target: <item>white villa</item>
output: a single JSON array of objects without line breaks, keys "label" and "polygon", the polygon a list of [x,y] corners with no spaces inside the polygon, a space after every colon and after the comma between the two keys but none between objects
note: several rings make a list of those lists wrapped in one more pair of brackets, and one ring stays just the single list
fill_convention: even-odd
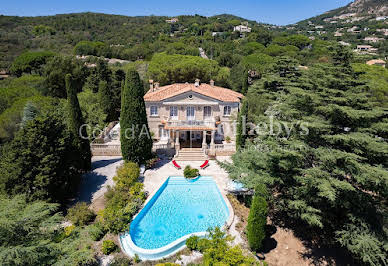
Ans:
[{"label": "white villa", "polygon": [[243,97],[242,94],[226,88],[215,86],[214,81],[210,81],[210,84],[202,83],[198,79],[193,83],[180,83],[159,87],[159,84],[150,80],[150,88],[144,97],[148,119],[148,123],[150,130],[153,134],[155,142],[155,148],[162,147],[174,148],[178,154],[180,149],[188,148],[199,148],[211,154],[216,155],[216,149],[218,152],[234,151],[235,129],[235,123],[240,106],[240,102]]},{"label": "white villa", "polygon": [[[198,79],[193,83],[178,83],[160,87],[158,82],[149,81],[150,87],[144,98],[149,128],[154,141],[153,150],[165,152],[170,155],[184,154],[188,150],[194,151],[193,157],[197,157],[202,159],[207,155],[215,156],[220,155],[232,155],[235,151],[235,130],[237,117],[240,107],[240,102],[244,95],[229,89],[217,86],[211,80],[209,84],[201,83]],[[92,144],[92,151],[93,155],[120,155],[120,125],[116,124],[111,126],[98,141]]]}]

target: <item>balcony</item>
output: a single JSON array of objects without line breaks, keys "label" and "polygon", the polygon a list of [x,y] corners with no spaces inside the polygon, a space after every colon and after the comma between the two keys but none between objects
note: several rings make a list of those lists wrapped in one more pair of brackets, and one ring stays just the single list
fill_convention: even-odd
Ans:
[{"label": "balcony", "polygon": [[169,118],[161,121],[165,125],[165,129],[180,130],[216,130],[216,123],[215,119],[212,118],[204,120],[176,120]]}]

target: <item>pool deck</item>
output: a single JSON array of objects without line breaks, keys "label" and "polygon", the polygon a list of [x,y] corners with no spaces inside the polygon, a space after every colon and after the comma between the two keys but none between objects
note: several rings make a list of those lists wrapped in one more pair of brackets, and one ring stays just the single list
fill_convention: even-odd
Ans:
[{"label": "pool deck", "polygon": [[[204,162],[194,162],[188,161],[182,162],[178,162],[182,169],[179,170],[174,167],[171,161],[166,158],[161,160],[154,168],[146,171],[141,179],[144,185],[144,189],[148,192],[148,196],[143,206],[145,206],[154,196],[166,180],[171,176],[183,176],[183,170],[186,165],[189,165],[197,169]],[[241,237],[235,228],[239,218],[235,217],[233,208],[226,196],[227,192],[227,185],[229,180],[228,175],[217,163],[216,161],[210,161],[209,165],[206,169],[200,170],[201,176],[211,176],[217,185],[229,211],[229,216],[223,227],[225,229],[233,236],[235,237],[234,244],[238,244],[242,241]],[[143,259],[156,260],[168,257],[183,249],[185,240],[192,235],[196,235],[201,236],[206,234],[206,232],[197,233],[186,235],[164,247],[158,249],[146,250],[138,247],[133,243],[131,238],[129,237],[125,243],[121,242],[121,237],[128,237],[128,231],[119,237],[120,246],[124,253],[131,256],[134,254],[139,254]],[[230,161],[230,157],[222,157],[217,159],[223,161]],[[190,260],[191,255],[186,259]],[[134,219],[139,213],[132,218]]]},{"label": "pool deck", "polygon": [[[143,183],[144,188],[149,194],[145,204],[149,201],[159,188],[166,180],[170,176],[183,176],[183,170],[186,165],[199,169],[199,166],[204,162],[194,161],[178,161],[178,163],[183,169],[179,170],[174,167],[171,160],[161,160],[161,161],[156,168],[145,171]],[[228,173],[224,169],[220,167],[216,161],[210,159],[208,167],[202,170],[200,168],[200,174],[203,176],[212,176],[218,187],[226,203],[230,213],[231,214],[227,222],[227,227],[229,232],[235,239],[233,244],[241,244],[243,241],[239,233],[235,228],[236,223],[238,223],[238,217],[234,216],[234,211],[226,195],[228,193],[227,189],[229,180]],[[232,162],[231,157],[229,156],[218,156],[217,159],[222,162]]]}]

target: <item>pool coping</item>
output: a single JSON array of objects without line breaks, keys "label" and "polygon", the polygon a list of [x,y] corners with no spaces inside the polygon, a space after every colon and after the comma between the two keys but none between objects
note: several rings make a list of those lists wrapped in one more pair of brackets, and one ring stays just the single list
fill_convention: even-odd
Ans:
[{"label": "pool coping", "polygon": [[[182,250],[186,247],[185,241],[192,236],[198,236],[202,237],[206,236],[209,232],[199,232],[188,234],[162,247],[155,249],[144,249],[137,246],[133,243],[128,227],[127,231],[118,235],[119,245],[123,253],[131,257],[137,254],[140,258],[144,260],[148,260],[152,261],[167,258],[173,255]],[[229,216],[225,223],[221,228],[223,230],[228,230],[231,226],[234,220],[235,214],[232,206],[225,194],[224,190],[220,188],[213,176],[205,175],[212,178],[229,211]],[[134,215],[131,222],[135,219],[154,196],[161,190],[163,186],[170,177],[184,177],[182,176],[172,175],[174,176],[168,176],[157,189],[151,193],[143,204],[141,209]],[[128,236],[127,241],[128,245],[131,250],[126,250],[123,246],[122,240],[122,236]],[[158,255],[156,254],[160,254],[160,256],[153,258],[152,257]],[[169,251],[170,250],[172,251],[164,255],[164,253]]]}]

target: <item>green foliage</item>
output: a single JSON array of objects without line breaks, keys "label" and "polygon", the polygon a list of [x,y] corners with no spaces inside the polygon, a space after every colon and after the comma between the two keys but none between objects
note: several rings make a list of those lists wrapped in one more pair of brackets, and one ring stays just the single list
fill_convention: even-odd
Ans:
[{"label": "green foliage", "polygon": [[113,106],[110,93],[110,90],[106,81],[102,81],[99,83],[98,96],[98,102],[102,109],[105,115],[108,119],[108,122],[110,119],[108,118],[112,118],[114,114]]},{"label": "green foliage", "polygon": [[99,133],[103,130],[106,124],[107,116],[104,110],[103,105],[100,104],[99,99],[99,93],[94,93],[89,89],[85,89],[77,95],[81,109],[84,120],[87,125],[87,135],[91,138],[98,137]]},{"label": "green foliage", "polygon": [[114,260],[110,262],[110,266],[125,266],[132,265],[132,260],[130,258],[126,257],[116,257],[113,259]]},{"label": "green foliage", "polygon": [[24,127],[27,123],[27,122],[32,120],[38,115],[39,111],[37,107],[32,103],[28,101],[23,110],[22,122],[21,122]]},{"label": "green foliage", "polygon": [[44,68],[44,75],[45,79],[44,84],[43,94],[55,97],[63,98],[67,98],[66,89],[65,76],[70,73],[74,82],[73,84],[77,92],[81,91],[81,89],[85,81],[88,71],[83,62],[71,56],[63,56],[59,55],[52,58],[47,63]]},{"label": "green foliage", "polygon": [[52,240],[62,218],[60,214],[56,213],[58,205],[40,201],[27,203],[21,194],[13,198],[0,198],[0,260],[3,265],[50,265],[54,263],[56,258],[61,252]]},{"label": "green foliage", "polygon": [[184,170],[184,177],[188,179],[190,179],[198,177],[199,174],[199,170],[195,168],[193,168],[189,165],[187,165]]},{"label": "green foliage", "polygon": [[120,121],[121,133],[120,135],[121,139],[121,147],[123,159],[127,161],[132,161],[138,163],[145,163],[146,160],[151,158],[152,140],[150,135],[147,121],[147,117],[143,95],[143,87],[138,73],[134,70],[129,69],[126,75],[125,85],[122,91],[121,100],[122,100]]},{"label": "green foliage", "polygon": [[104,240],[102,246],[102,250],[103,254],[108,255],[112,253],[117,251],[118,250],[118,246],[111,240]]},{"label": "green foliage", "polygon": [[74,81],[69,73],[66,76],[67,106],[69,115],[68,122],[69,129],[72,134],[74,145],[78,147],[79,155],[79,166],[81,170],[88,171],[91,167],[91,155],[90,144],[84,124],[84,122],[77,95],[76,88],[74,85]]},{"label": "green foliage", "polygon": [[388,69],[384,68],[380,66],[372,66],[365,64],[353,64],[352,66],[355,72],[360,73],[360,80],[366,83],[368,86],[373,98],[375,98],[382,106],[387,107],[388,105]]},{"label": "green foliage", "polygon": [[198,242],[200,239],[199,237],[194,235],[195,236],[192,236],[186,240],[186,245],[188,249],[193,250],[197,250],[198,248]]},{"label": "green foliage", "polygon": [[139,175],[140,170],[137,164],[132,162],[124,162],[124,164],[118,168],[116,172],[116,176],[113,177],[117,189],[129,189],[138,181]]},{"label": "green foliage", "polygon": [[74,48],[74,53],[77,55],[88,55],[101,56],[105,56],[110,57],[107,51],[109,48],[107,45],[102,42],[84,41],[80,41]]},{"label": "green foliage", "polygon": [[101,240],[104,236],[105,234],[104,230],[102,230],[101,226],[94,224],[87,227],[88,233],[90,237],[93,241],[97,241]]},{"label": "green foliage", "polygon": [[247,236],[249,245],[252,250],[257,251],[262,248],[262,244],[266,234],[265,230],[267,221],[267,216],[268,208],[266,200],[261,193],[263,193],[262,188],[258,188],[255,192],[252,202],[248,218],[247,232]]},{"label": "green foliage", "polygon": [[180,55],[168,55],[164,53],[154,55],[150,63],[148,71],[149,77],[155,81],[160,82],[161,85],[176,83],[193,82],[197,78],[204,82],[208,82],[216,76],[221,69],[215,61],[205,59],[196,56]]},{"label": "green foliage", "polygon": [[67,130],[62,117],[55,113],[50,113],[40,116],[29,122],[17,133],[15,137],[9,144],[5,146],[0,162],[0,177],[1,181],[0,190],[10,195],[25,193],[29,200],[40,199],[61,202],[71,193],[76,186],[78,177],[77,169],[74,166],[73,157],[75,153],[75,147],[73,146],[71,137]]},{"label": "green foliage", "polygon": [[83,226],[87,224],[93,220],[95,216],[95,214],[89,209],[88,205],[84,202],[78,202],[72,207],[68,209],[68,212],[66,218],[70,220],[73,224]]},{"label": "green foliage", "polygon": [[55,53],[47,51],[43,51],[41,52],[27,52],[23,53],[16,58],[13,63],[10,69],[11,73],[19,77],[24,73],[32,74],[33,73],[41,74],[42,72],[42,66],[47,62],[49,58],[54,57]]},{"label": "green foliage", "polygon": [[243,148],[245,145],[246,140],[248,136],[247,128],[248,108],[248,102],[247,100],[243,100],[243,102],[240,111],[238,115],[237,124],[236,145],[236,149]]},{"label": "green foliage", "polygon": [[255,260],[253,257],[245,256],[242,250],[239,246],[231,246],[230,243],[233,239],[233,238],[222,231],[217,227],[211,230],[208,230],[208,237],[199,239],[199,238],[195,236],[190,237],[186,242],[187,247],[191,249],[201,251],[204,255],[204,265],[231,265],[235,266],[242,265],[255,265]]},{"label": "green foliage", "polygon": [[49,26],[41,25],[36,25],[38,26],[34,26],[33,31],[34,35],[38,36],[45,35],[54,35],[56,33],[55,29]]},{"label": "green foliage", "polygon": [[143,191],[143,184],[138,182],[139,172],[138,166],[132,162],[125,162],[117,171],[117,175],[113,178],[116,184],[114,188],[109,188],[105,195],[107,202],[105,209],[99,214],[98,219],[101,223],[104,229],[109,232],[118,233],[126,230],[132,218],[140,208],[146,197]]},{"label": "green foliage", "polygon": [[[306,70],[300,71],[296,68],[298,62],[288,57],[280,57],[273,72],[266,75],[249,88],[249,119],[257,125],[265,122],[267,127],[263,134],[256,133],[249,136],[246,149],[241,149],[233,158],[233,164],[225,165],[232,179],[239,180],[252,189],[263,182],[271,191],[276,193],[274,200],[274,211],[286,214],[285,222],[292,220],[306,227],[306,233],[319,231],[323,240],[334,245],[339,244],[348,249],[355,259],[379,266],[387,259],[381,255],[386,253],[385,247],[376,243],[383,243],[387,237],[387,210],[385,203],[388,187],[387,162],[388,148],[386,140],[381,137],[385,135],[386,113],[373,98],[358,74],[353,71],[349,63],[350,58],[348,52],[336,47],[331,50],[333,63],[317,64]],[[270,127],[271,120],[273,127],[271,132]]]}]

